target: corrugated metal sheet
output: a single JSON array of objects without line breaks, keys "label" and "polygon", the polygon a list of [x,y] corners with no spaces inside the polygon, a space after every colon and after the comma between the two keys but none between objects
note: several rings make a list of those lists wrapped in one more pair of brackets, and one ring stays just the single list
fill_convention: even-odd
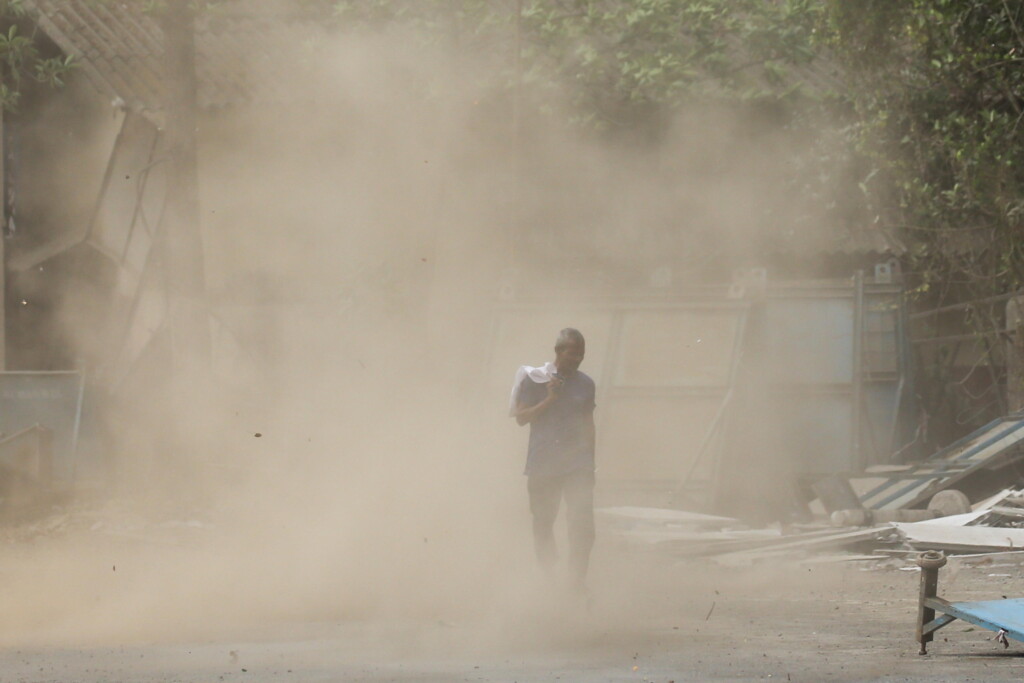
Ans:
[{"label": "corrugated metal sheet", "polygon": [[[98,89],[113,98],[120,97],[130,109],[156,118],[163,105],[164,87],[163,33],[157,19],[140,7],[140,3],[81,0],[26,0],[25,4],[40,27],[64,52],[77,58],[80,67]],[[294,99],[295,69],[302,51],[323,32],[322,27],[307,21],[284,20],[250,0],[233,3],[225,10],[202,15],[196,24],[196,60],[199,105],[205,109],[255,102],[280,102]]]}]

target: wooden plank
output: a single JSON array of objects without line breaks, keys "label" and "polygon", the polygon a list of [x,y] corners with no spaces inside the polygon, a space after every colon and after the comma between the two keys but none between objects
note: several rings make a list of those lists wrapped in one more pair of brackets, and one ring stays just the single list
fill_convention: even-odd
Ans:
[{"label": "wooden plank", "polygon": [[732,518],[672,509],[634,506],[620,506],[616,507],[598,508],[596,512],[614,517],[645,522],[660,523],[677,523],[695,526],[715,526],[720,527],[738,524],[738,520]]},{"label": "wooden plank", "polygon": [[719,554],[715,555],[715,559],[728,563],[733,561],[740,562],[757,560],[781,554],[788,554],[805,550],[816,550],[843,547],[862,541],[873,540],[881,540],[891,531],[891,527],[877,527],[866,529],[846,530],[836,533],[825,535],[817,535],[813,538],[796,538],[792,540],[773,544],[755,550],[744,550]]},{"label": "wooden plank", "polygon": [[987,549],[1002,550],[1024,548],[1024,529],[986,527],[978,526],[957,526],[929,523],[893,523],[893,527],[897,529],[907,542],[916,548],[931,549],[974,549],[983,550]]},{"label": "wooden plank", "polygon": [[985,510],[985,512],[1015,518],[1024,518],[1024,508],[1001,506],[996,506]]}]

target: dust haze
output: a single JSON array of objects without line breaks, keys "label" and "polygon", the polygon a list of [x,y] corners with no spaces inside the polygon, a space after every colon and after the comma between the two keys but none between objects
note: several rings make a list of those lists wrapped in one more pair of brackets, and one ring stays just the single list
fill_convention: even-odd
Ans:
[{"label": "dust haze", "polygon": [[[797,224],[786,164],[800,135],[735,112],[705,107],[685,109],[654,139],[585,133],[566,125],[562,102],[544,102],[548,115],[524,113],[516,127],[505,92],[481,86],[494,56],[455,54],[406,34],[362,34],[318,47],[315,67],[300,68],[288,102],[206,113],[200,128],[200,186],[209,306],[215,315],[213,376],[197,383],[186,414],[169,402],[166,382],[149,375],[126,384],[101,412],[110,440],[110,483],[98,496],[114,518],[136,520],[109,533],[110,517],[62,537],[18,548],[5,583],[16,588],[0,620],[3,642],[100,642],[197,637],[278,620],[338,620],[478,623],[481,648],[629,631],[661,589],[698,600],[706,584],[676,568],[668,574],[648,570],[613,539],[599,535],[590,576],[602,606],[579,620],[542,581],[534,565],[523,467],[527,433],[506,416],[508,388],[490,382],[491,309],[504,287],[563,302],[643,287],[654,267],[673,265],[677,284],[729,283],[720,263],[756,262],[766,227]],[[63,334],[85,346],[95,343],[95,325],[69,304]],[[554,329],[520,360],[535,365],[551,358],[526,355],[553,346]],[[188,534],[146,539],[147,529],[179,529]],[[601,435],[598,431],[598,500],[602,498]],[[556,527],[564,551],[564,521]]]}]

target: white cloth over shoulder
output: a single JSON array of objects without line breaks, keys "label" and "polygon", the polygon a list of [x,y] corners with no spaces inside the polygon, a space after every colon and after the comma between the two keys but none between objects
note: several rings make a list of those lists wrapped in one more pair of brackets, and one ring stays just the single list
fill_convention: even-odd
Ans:
[{"label": "white cloth over shoulder", "polygon": [[519,367],[516,372],[514,381],[511,392],[509,410],[509,416],[515,415],[518,396],[521,384],[524,378],[528,377],[536,383],[546,384],[555,375],[557,371],[553,362],[547,362],[542,366],[536,367],[525,365]]}]

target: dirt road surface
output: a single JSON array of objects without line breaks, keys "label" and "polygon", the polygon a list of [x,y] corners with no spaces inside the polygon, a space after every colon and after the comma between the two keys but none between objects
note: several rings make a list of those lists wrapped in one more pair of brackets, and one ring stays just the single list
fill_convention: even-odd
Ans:
[{"label": "dirt road surface", "polygon": [[[1019,681],[1024,675],[1024,644],[1012,642],[1006,650],[992,639],[993,634],[956,621],[939,633],[929,655],[919,657],[913,635],[918,573],[893,566],[873,569],[864,564],[777,562],[744,567],[721,567],[709,562],[685,562],[665,552],[638,549],[607,542],[598,545],[592,578],[593,599],[590,608],[555,587],[536,581],[526,587],[519,603],[461,618],[426,614],[319,614],[255,616],[238,606],[215,619],[208,610],[191,619],[188,611],[168,615],[173,601],[134,602],[135,608],[99,609],[123,588],[113,579],[100,591],[96,574],[76,564],[73,576],[62,574],[62,560],[83,541],[57,535],[42,539],[8,538],[0,565],[8,608],[0,619],[0,681],[7,683],[146,681],[201,683],[225,681],[275,682],[310,681],[591,681],[666,682],[701,681]],[[1024,581],[1019,564],[996,560],[972,568],[955,562],[942,571],[940,594],[955,600],[1024,596]],[[114,556],[145,546],[146,541],[124,535],[104,538]],[[63,606],[79,593],[90,598],[66,610]],[[104,566],[107,577],[117,576],[118,567]]]}]

